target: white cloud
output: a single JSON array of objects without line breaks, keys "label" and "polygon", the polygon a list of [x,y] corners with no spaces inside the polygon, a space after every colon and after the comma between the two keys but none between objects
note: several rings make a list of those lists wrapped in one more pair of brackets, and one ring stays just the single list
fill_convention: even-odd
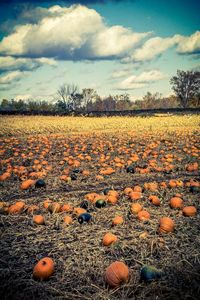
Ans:
[{"label": "white cloud", "polygon": [[147,40],[142,46],[142,47],[136,49],[131,56],[126,57],[121,61],[127,63],[132,61],[139,62],[152,60],[154,58],[160,55],[170,48],[174,46],[177,46],[176,51],[181,54],[195,54],[200,52],[200,31],[196,32],[190,36],[185,36],[179,35],[177,34],[171,37],[164,38],[160,37],[154,37]]},{"label": "white cloud", "polygon": [[200,31],[196,31],[195,33],[190,36],[186,37],[184,37],[182,36],[179,43],[177,48],[177,52],[183,54],[192,54],[199,53],[200,51]]},{"label": "white cloud", "polygon": [[124,80],[118,85],[118,89],[122,90],[126,90],[137,89],[142,88],[146,86],[150,83],[156,82],[156,81],[164,79],[166,76],[161,72],[157,70],[150,70],[152,71],[147,71],[142,73],[138,75],[134,75],[130,76]]},{"label": "white cloud", "polygon": [[12,71],[14,72],[10,72],[0,77],[0,84],[5,85],[5,84],[9,84],[20,80],[21,78],[25,77],[28,72]]},{"label": "white cloud", "polygon": [[46,10],[42,19],[41,15],[37,23],[31,24],[19,25],[15,27],[15,31],[3,39],[0,43],[0,53],[5,55],[24,56],[33,58],[46,57],[54,57],[58,59],[70,59],[74,60],[85,59],[89,59],[122,58],[133,52],[133,48],[144,38],[150,33],[138,33],[134,32],[130,29],[119,26],[112,26],[108,27],[101,16],[94,10],[81,5],[74,5],[68,8],[56,5],[48,9],[48,16]]},{"label": "white cloud", "polygon": [[43,58],[34,59],[26,58],[17,58],[10,56],[0,56],[0,71],[11,71],[18,70],[23,71],[34,70],[40,67],[45,64],[52,65],[50,66],[55,66],[56,64],[55,60],[51,59]]},{"label": "white cloud", "polygon": [[180,40],[181,36],[177,35],[174,35],[176,36],[166,38],[156,37],[147,40],[141,48],[136,49],[131,58],[131,59],[135,61],[139,61],[150,60],[157,56],[161,54],[171,47],[172,47],[177,44]]},{"label": "white cloud", "polygon": [[120,70],[116,70],[111,74],[110,79],[116,79],[124,77],[128,75],[130,75],[131,71],[131,69],[124,69]]}]

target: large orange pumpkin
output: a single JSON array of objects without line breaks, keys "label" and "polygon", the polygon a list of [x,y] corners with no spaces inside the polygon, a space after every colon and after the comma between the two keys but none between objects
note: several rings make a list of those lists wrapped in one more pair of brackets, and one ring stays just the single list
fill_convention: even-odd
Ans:
[{"label": "large orange pumpkin", "polygon": [[105,279],[107,284],[111,287],[116,287],[129,280],[129,271],[128,267],[124,263],[119,261],[116,261],[107,267],[107,268],[105,272]]},{"label": "large orange pumpkin", "polygon": [[54,272],[54,263],[52,259],[48,257],[44,257],[46,258],[41,259],[35,266],[33,270],[33,277],[36,279],[44,280],[49,278]]},{"label": "large orange pumpkin", "polygon": [[182,211],[184,216],[192,216],[196,215],[197,211],[196,207],[194,206],[187,206],[185,207],[184,207]]},{"label": "large orange pumpkin", "polygon": [[159,222],[159,231],[160,233],[164,233],[173,232],[175,227],[175,223],[174,222],[171,218],[167,217],[164,217],[160,219]]},{"label": "large orange pumpkin", "polygon": [[170,200],[170,204],[171,208],[182,208],[183,204],[183,200],[179,197],[172,197]]}]

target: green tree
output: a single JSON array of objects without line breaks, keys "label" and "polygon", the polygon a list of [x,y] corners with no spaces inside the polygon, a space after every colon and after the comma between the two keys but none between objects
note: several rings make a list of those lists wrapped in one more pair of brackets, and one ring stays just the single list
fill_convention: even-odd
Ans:
[{"label": "green tree", "polygon": [[188,107],[189,103],[193,98],[197,97],[200,93],[200,72],[198,71],[185,71],[177,70],[177,75],[172,77],[170,81],[170,83],[172,86],[173,91],[174,91],[178,98],[182,107],[184,108]]}]

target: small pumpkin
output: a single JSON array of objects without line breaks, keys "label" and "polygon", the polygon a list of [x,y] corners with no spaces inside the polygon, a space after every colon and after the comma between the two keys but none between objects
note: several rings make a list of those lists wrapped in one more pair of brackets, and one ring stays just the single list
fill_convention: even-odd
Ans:
[{"label": "small pumpkin", "polygon": [[80,214],[78,218],[78,221],[81,225],[83,223],[87,223],[91,220],[92,216],[88,213],[82,213],[84,214]]},{"label": "small pumpkin", "polygon": [[14,204],[8,207],[8,214],[20,214],[23,210],[25,206],[25,203],[23,201],[19,201]]},{"label": "small pumpkin", "polygon": [[126,196],[129,196],[130,193],[133,192],[133,189],[129,187],[126,187],[123,192]]},{"label": "small pumpkin", "polygon": [[24,181],[23,181],[20,187],[23,191],[24,190],[28,189],[34,185],[35,184],[35,180],[29,179]]},{"label": "small pumpkin", "polygon": [[119,225],[123,224],[124,221],[122,216],[115,216],[115,217],[112,222],[112,225]]},{"label": "small pumpkin", "polygon": [[138,212],[137,217],[140,221],[148,221],[150,219],[150,215],[149,212],[145,211],[146,210],[142,210]]},{"label": "small pumpkin", "polygon": [[164,233],[173,232],[175,227],[175,223],[174,222],[171,218],[167,217],[164,217],[160,219],[159,222],[159,231],[160,233]]},{"label": "small pumpkin", "polygon": [[195,216],[197,214],[197,210],[195,206],[188,206],[184,207],[182,211],[184,216],[190,216],[188,217]]},{"label": "small pumpkin", "polygon": [[103,238],[103,244],[104,246],[108,246],[117,241],[117,236],[111,233],[106,233]]},{"label": "small pumpkin", "polygon": [[132,211],[130,212],[137,215],[139,211],[140,212],[142,210],[142,206],[138,203],[133,203],[131,206],[130,210]]},{"label": "small pumpkin", "polygon": [[158,196],[154,195],[150,195],[149,198],[149,199],[153,205],[158,206],[160,206],[160,198],[159,200]]},{"label": "small pumpkin", "polygon": [[54,202],[50,203],[50,205],[48,206],[48,210],[52,213],[59,213],[61,210],[61,205],[60,204],[56,202]]},{"label": "small pumpkin", "polygon": [[118,200],[116,196],[112,195],[109,195],[107,198],[107,202],[113,205],[117,203],[117,199]]},{"label": "small pumpkin", "polygon": [[100,199],[95,202],[95,206],[98,208],[102,208],[106,206],[106,204],[105,200],[101,199]]},{"label": "small pumpkin", "polygon": [[52,200],[48,199],[43,202],[43,207],[46,209],[48,209],[49,206],[52,202]]},{"label": "small pumpkin", "polygon": [[122,262],[118,261],[115,261],[108,266],[105,272],[105,280],[107,284],[111,287],[117,287],[121,285],[123,283],[128,281],[129,277],[129,269],[127,265]]},{"label": "small pumpkin", "polygon": [[69,204],[63,204],[61,207],[61,211],[64,212],[72,212],[73,211],[73,207]]},{"label": "small pumpkin", "polygon": [[173,208],[182,208],[183,204],[183,200],[179,197],[172,197],[170,200],[170,207]]},{"label": "small pumpkin", "polygon": [[119,193],[118,192],[114,190],[110,190],[110,192],[109,190],[107,195],[109,196],[113,196],[117,198],[118,200],[119,196]]},{"label": "small pumpkin", "polygon": [[40,215],[34,215],[33,218],[33,222],[38,225],[44,225],[45,223],[45,221],[44,216]]},{"label": "small pumpkin", "polygon": [[54,262],[51,258],[47,257],[44,257],[36,264],[33,270],[33,276],[35,279],[44,280],[49,279],[47,278],[51,277],[54,272],[55,266],[54,267]]},{"label": "small pumpkin", "polygon": [[44,180],[42,179],[38,179],[35,183],[35,187],[38,188],[42,188],[46,187],[46,184]]},{"label": "small pumpkin", "polygon": [[65,216],[63,222],[64,220],[64,223],[68,225],[71,224],[72,224],[73,220],[71,216]]},{"label": "small pumpkin", "polygon": [[149,281],[160,279],[162,275],[162,271],[158,269],[153,266],[145,266],[141,268],[140,275],[141,280],[143,280],[147,282],[151,282]]},{"label": "small pumpkin", "polygon": [[134,191],[130,193],[129,194],[129,198],[132,200],[138,200],[142,197],[142,193],[140,192]]},{"label": "small pumpkin", "polygon": [[73,211],[75,215],[77,215],[78,216],[87,212],[86,209],[79,207],[75,207]]}]

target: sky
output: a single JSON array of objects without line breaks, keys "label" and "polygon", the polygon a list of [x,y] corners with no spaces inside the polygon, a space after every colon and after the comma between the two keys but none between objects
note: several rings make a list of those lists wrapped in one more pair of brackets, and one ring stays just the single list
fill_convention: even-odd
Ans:
[{"label": "sky", "polygon": [[0,0],[0,99],[29,99],[53,101],[59,87],[64,84],[77,84],[80,91],[84,88],[94,88],[101,97],[112,95],[128,93],[132,100],[141,99],[148,91],[152,93],[158,92],[165,96],[173,94],[169,81],[172,76],[176,74],[177,70],[200,70],[200,23],[199,19],[200,1],[172,0],[163,1],[157,0],[103,0],[82,0],[78,1],[68,0],[59,1],[49,0],[44,1],[38,0],[31,1],[21,0]]}]

